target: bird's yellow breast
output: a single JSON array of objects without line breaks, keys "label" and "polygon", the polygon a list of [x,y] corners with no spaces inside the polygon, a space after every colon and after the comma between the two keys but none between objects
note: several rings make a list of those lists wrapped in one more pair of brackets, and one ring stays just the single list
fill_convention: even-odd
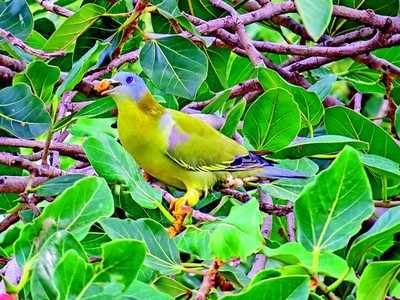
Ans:
[{"label": "bird's yellow breast", "polygon": [[165,137],[165,131],[160,126],[160,119],[163,115],[163,110],[159,113],[155,110],[154,114],[145,114],[137,103],[128,99],[117,99],[118,113],[118,118],[117,122],[120,141],[124,147],[144,170],[157,179],[169,185],[182,189],[193,188],[206,191],[217,181],[217,175],[207,172],[197,172],[188,170],[183,168],[177,164],[166,155],[168,146],[168,142]]}]

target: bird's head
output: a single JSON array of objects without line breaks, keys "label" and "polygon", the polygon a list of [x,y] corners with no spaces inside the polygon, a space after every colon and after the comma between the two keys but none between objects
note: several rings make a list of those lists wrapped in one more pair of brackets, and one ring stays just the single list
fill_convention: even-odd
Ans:
[{"label": "bird's head", "polygon": [[102,92],[102,94],[107,95],[118,97],[128,97],[133,100],[137,102],[141,100],[145,95],[149,91],[143,79],[137,75],[133,73],[127,72],[119,72],[111,78],[107,80],[111,88],[108,89]]}]

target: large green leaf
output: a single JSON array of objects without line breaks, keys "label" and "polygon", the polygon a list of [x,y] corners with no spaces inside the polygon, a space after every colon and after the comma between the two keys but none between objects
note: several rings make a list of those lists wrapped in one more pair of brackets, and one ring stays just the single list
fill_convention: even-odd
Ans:
[{"label": "large green leaf", "polygon": [[309,0],[295,0],[295,4],[305,26],[307,31],[312,38],[316,41],[323,35],[328,26],[331,19],[333,9],[333,5],[332,0],[321,0],[317,1]]},{"label": "large green leaf", "polygon": [[355,268],[359,269],[367,259],[372,259],[383,254],[394,242],[394,235],[400,232],[400,207],[395,207],[384,213],[376,222],[371,229],[357,238],[353,243],[347,255],[347,260],[349,264]]},{"label": "large green leaf", "polygon": [[272,88],[279,87],[284,89],[291,93],[293,96],[294,101],[298,104],[301,114],[302,123],[302,127],[310,127],[315,126],[319,124],[322,118],[324,113],[324,109],[322,104],[319,98],[316,93],[304,89],[298,86],[291,84],[286,81],[275,71],[271,69],[259,69],[258,74],[258,78],[265,91],[267,91]]},{"label": "large green leaf", "polygon": [[96,42],[96,44],[84,55],[77,61],[73,65],[70,71],[66,77],[56,91],[55,95],[59,97],[65,92],[73,89],[82,79],[85,73],[91,68],[97,64],[100,56],[103,51],[107,46],[107,44]]},{"label": "large green leaf", "polygon": [[352,139],[347,137],[335,135],[323,135],[318,137],[310,138],[305,138],[299,139],[295,141],[288,146],[273,154],[272,157],[277,158],[288,158],[292,159],[305,157],[308,156],[328,154],[335,154],[339,152],[347,145],[351,146],[359,150],[368,150],[369,145],[365,142],[356,139]]},{"label": "large green leaf", "polygon": [[32,30],[33,26],[33,22],[32,15],[28,6],[25,0],[4,0],[0,2],[0,28],[9,31],[17,37],[24,40],[29,36]]},{"label": "large green leaf", "polygon": [[23,73],[17,74],[14,79],[14,83],[23,82],[31,86],[33,94],[45,102],[51,99],[53,91],[55,85],[59,79],[60,75],[60,69],[57,67],[49,65],[41,61],[35,61],[28,65],[27,70]]},{"label": "large green leaf", "polygon": [[313,182],[306,186],[294,205],[297,224],[297,235],[298,239],[307,250],[321,250],[334,251],[345,247],[351,237],[360,230],[362,222],[372,214],[374,208],[372,200],[372,195],[367,176],[363,168],[358,152],[352,148],[347,146],[339,155],[329,168],[320,173]]},{"label": "large green leaf", "polygon": [[109,237],[113,239],[129,238],[143,240],[147,247],[147,253],[145,261],[145,265],[149,267],[157,270],[164,274],[173,274],[181,272],[179,253],[174,241],[169,238],[165,229],[158,223],[151,219],[141,219],[136,221],[130,220],[123,220],[112,218],[101,221],[101,225]]},{"label": "large green leaf", "polygon": [[237,299],[242,300],[285,300],[289,299],[304,300],[308,299],[309,293],[309,284],[310,284],[308,276],[285,276],[281,277],[277,277],[259,281],[250,287],[245,291],[235,295],[228,295],[221,298],[221,300],[233,300]]},{"label": "large green leaf", "polygon": [[236,130],[240,122],[241,118],[245,111],[246,105],[246,101],[243,99],[237,103],[227,114],[225,122],[223,126],[220,131],[224,134],[229,137],[232,137]]},{"label": "large green leaf", "polygon": [[44,47],[44,51],[51,51],[63,49],[66,49],[75,42],[78,37],[86,30],[105,12],[104,8],[98,5],[90,3],[83,6],[72,16],[66,19],[62,25],[51,35]]},{"label": "large green leaf", "polygon": [[252,104],[248,110],[244,118],[243,133],[253,146],[258,150],[277,151],[288,145],[299,133],[301,121],[299,108],[292,95],[282,88],[275,88],[267,91]]},{"label": "large green leaf", "polygon": [[377,174],[382,176],[389,177],[396,179],[400,179],[400,164],[397,163],[391,160],[381,156],[370,154],[362,154],[361,159],[364,165],[370,169],[374,174]]},{"label": "large green leaf", "polygon": [[154,287],[151,285],[145,283],[138,280],[135,280],[124,293],[124,296],[136,298],[134,299],[145,299],[166,300],[173,300],[174,298],[165,293],[159,291]]},{"label": "large green leaf", "polygon": [[56,287],[58,291],[58,297],[57,299],[61,300],[76,299],[82,290],[90,281],[93,276],[93,266],[89,264],[79,255],[73,250],[69,250],[59,261],[58,265],[54,272],[54,276],[50,281],[54,280]]},{"label": "large green leaf", "polygon": [[95,222],[104,217],[110,216],[114,212],[113,197],[104,179],[96,177],[87,177],[78,181],[74,185],[67,189],[53,201],[50,205],[45,208],[40,217],[36,218],[33,223],[25,225],[15,245],[15,249],[18,262],[22,265],[25,260],[35,253],[51,234],[56,230],[66,230],[74,235],[78,240],[82,240],[87,234],[90,228]]},{"label": "large green leaf", "polygon": [[400,163],[400,147],[390,135],[384,130],[362,115],[344,107],[334,107],[326,110],[325,119],[326,130],[330,134],[342,135],[369,143],[369,153],[386,157],[396,162]]},{"label": "large green leaf", "polygon": [[228,216],[224,220],[211,224],[213,230],[210,236],[210,242],[209,246],[214,256],[225,261],[237,257],[243,258],[244,259],[259,249],[263,244],[263,238],[260,231],[260,227],[262,222],[258,201],[254,199],[240,206],[233,206]]},{"label": "large green leaf", "polygon": [[20,138],[32,139],[43,133],[48,129],[50,122],[50,116],[44,109],[43,102],[38,98],[32,94],[28,86],[23,83],[18,83],[13,86],[0,90],[0,128],[4,129],[13,135]]},{"label": "large green leaf", "polygon": [[210,241],[211,230],[209,230],[191,225],[189,225],[184,232],[177,236],[176,241],[177,239],[177,244],[180,251],[187,253],[204,260],[211,260],[213,257],[211,250],[209,247]]},{"label": "large green leaf", "polygon": [[153,188],[145,181],[140,172],[139,168],[133,159],[126,150],[111,137],[106,135],[100,135],[96,137],[91,137],[86,140],[83,145],[85,151],[91,164],[95,169],[97,173],[111,183],[121,183],[126,185],[134,201],[146,208],[156,208],[161,206],[161,193]]},{"label": "large green leaf", "polygon": [[56,286],[59,292],[59,299],[120,299],[123,292],[136,278],[145,256],[145,246],[141,241],[127,239],[108,242],[102,245],[101,265],[94,268],[78,256],[75,251],[70,251],[65,254],[60,261],[54,273]]},{"label": "large green leaf", "polygon": [[157,8],[161,15],[162,15],[166,18],[171,18],[178,17],[180,14],[177,1],[175,0],[152,0],[151,3]]},{"label": "large green leaf", "polygon": [[63,255],[69,250],[73,250],[79,258],[87,260],[87,257],[82,247],[72,234],[64,230],[53,233],[40,250],[38,254],[37,259],[34,265],[30,283],[33,299],[49,299],[49,300],[57,298],[58,293],[56,288],[57,283],[53,280],[56,267]]},{"label": "large green leaf", "polygon": [[282,179],[280,180],[276,180],[270,183],[266,184],[262,184],[261,187],[262,191],[268,193],[271,197],[279,199],[288,200],[292,202],[296,201],[299,195],[304,188],[310,181],[312,179]]},{"label": "large green leaf", "polygon": [[[268,258],[277,260],[289,265],[297,265],[304,266],[310,270],[311,270],[313,257],[311,252],[307,251],[300,243],[291,242],[283,245],[275,249],[265,248],[263,252]],[[345,280],[355,283],[357,282],[357,278],[355,275],[354,271],[350,271],[346,261],[342,258],[332,253],[321,253],[318,273],[326,275],[330,277],[337,278],[345,277]]]},{"label": "large green leaf", "polygon": [[182,37],[176,36],[170,36],[156,40],[150,40],[146,42],[140,53],[140,63],[147,76],[163,91],[179,96],[192,99],[196,94],[200,86],[207,76],[207,57],[199,48],[190,41]]},{"label": "large green leaf", "polygon": [[227,88],[228,87],[227,82],[227,70],[231,51],[227,48],[208,47],[206,51],[206,54],[208,58],[209,64],[208,74],[206,82],[212,91],[218,92]]},{"label": "large green leaf", "polygon": [[361,276],[359,286],[356,293],[356,300],[386,299],[385,297],[392,283],[400,272],[400,261],[384,261],[380,262],[373,262],[366,267]]}]

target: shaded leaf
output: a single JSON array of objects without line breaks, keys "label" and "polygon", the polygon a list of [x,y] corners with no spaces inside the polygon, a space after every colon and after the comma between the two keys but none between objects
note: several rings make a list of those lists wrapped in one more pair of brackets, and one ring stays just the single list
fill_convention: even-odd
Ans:
[{"label": "shaded leaf", "polygon": [[295,0],[295,4],[305,26],[307,31],[312,38],[316,41],[323,35],[328,26],[331,19],[332,14],[333,10],[333,5],[332,0],[321,0],[316,2],[311,0]]},{"label": "shaded leaf", "polygon": [[86,176],[79,174],[70,174],[72,175],[67,175],[53,178],[47,181],[37,188],[36,195],[44,197],[55,196],[61,193],[66,189],[72,185],[77,181],[81,179]]},{"label": "shaded leaf", "polygon": [[249,108],[244,118],[243,133],[253,146],[258,150],[277,151],[288,145],[297,135],[300,129],[300,112],[297,104],[293,100],[292,95],[282,88],[275,88],[269,90],[259,97]]},{"label": "shaded leaf", "polygon": [[288,146],[273,154],[272,157],[277,158],[288,158],[293,159],[316,155],[327,154],[334,154],[339,152],[347,145],[359,150],[368,150],[369,145],[365,142],[356,139],[352,139],[347,137],[335,135],[323,135],[318,137],[310,138],[305,138],[299,139]]},{"label": "shaded leaf", "polygon": [[97,64],[99,57],[104,49],[107,47],[107,44],[103,44],[98,42],[84,55],[76,62],[73,65],[70,71],[66,77],[56,91],[55,96],[60,97],[63,93],[73,89],[82,79],[85,73],[91,68]]},{"label": "shaded leaf", "polygon": [[356,293],[356,300],[384,299],[389,289],[392,282],[393,282],[400,272],[400,261],[383,261],[381,262],[373,262],[366,267],[361,276],[359,286]]},{"label": "shaded leaf", "polygon": [[13,86],[0,90],[0,128],[4,129],[13,135],[20,138],[32,139],[45,132],[48,128],[50,124],[50,116],[44,109],[43,102],[38,98],[32,94],[28,86],[23,83],[18,83]]},{"label": "shaded leaf", "polygon": [[192,99],[196,94],[200,86],[205,79],[207,74],[207,59],[204,53],[190,41],[182,37],[175,36],[171,36],[155,40],[147,41],[140,52],[140,63],[147,76],[163,91],[179,96]]},{"label": "shaded leaf", "polygon": [[232,137],[236,130],[238,126],[242,116],[244,114],[246,106],[246,101],[242,98],[227,114],[226,119],[224,124],[220,131],[224,134],[229,137]]},{"label": "shaded leaf", "polygon": [[384,213],[368,231],[358,237],[353,243],[347,255],[347,260],[349,264],[355,268],[359,269],[367,259],[372,259],[383,254],[394,242],[394,235],[400,231],[400,207],[394,207]]},{"label": "shaded leaf", "polygon": [[365,117],[347,108],[341,107],[334,107],[326,110],[325,119],[325,124],[327,132],[331,134],[341,135],[368,142],[370,146],[368,153],[386,157],[400,164],[400,147],[388,133],[384,130]]},{"label": "shaded leaf", "polygon": [[31,86],[33,94],[45,102],[50,100],[52,96],[53,90],[55,85],[59,79],[60,75],[60,69],[57,67],[51,66],[41,61],[35,61],[29,65],[27,69],[24,73],[17,74],[14,79],[14,83],[21,82],[25,83]]},{"label": "shaded leaf", "polygon": [[33,22],[32,15],[28,6],[25,0],[4,0],[0,2],[0,28],[1,28],[10,32],[18,38],[25,40],[30,34],[33,28]]},{"label": "shaded leaf", "polygon": [[391,160],[381,156],[370,154],[362,154],[361,159],[364,165],[366,166],[376,174],[383,176],[391,177],[396,179],[400,179],[400,165],[397,163]]}]

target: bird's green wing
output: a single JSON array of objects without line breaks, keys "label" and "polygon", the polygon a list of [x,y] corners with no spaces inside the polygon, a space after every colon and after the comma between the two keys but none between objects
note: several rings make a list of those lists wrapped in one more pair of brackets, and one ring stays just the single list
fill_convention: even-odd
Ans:
[{"label": "bird's green wing", "polygon": [[238,157],[247,155],[248,151],[242,146],[231,139],[225,136],[203,121],[189,115],[176,111],[168,110],[161,120],[162,127],[167,128],[166,136],[167,136],[167,155],[178,164],[187,169],[202,171],[220,171],[227,170],[233,161]]}]

